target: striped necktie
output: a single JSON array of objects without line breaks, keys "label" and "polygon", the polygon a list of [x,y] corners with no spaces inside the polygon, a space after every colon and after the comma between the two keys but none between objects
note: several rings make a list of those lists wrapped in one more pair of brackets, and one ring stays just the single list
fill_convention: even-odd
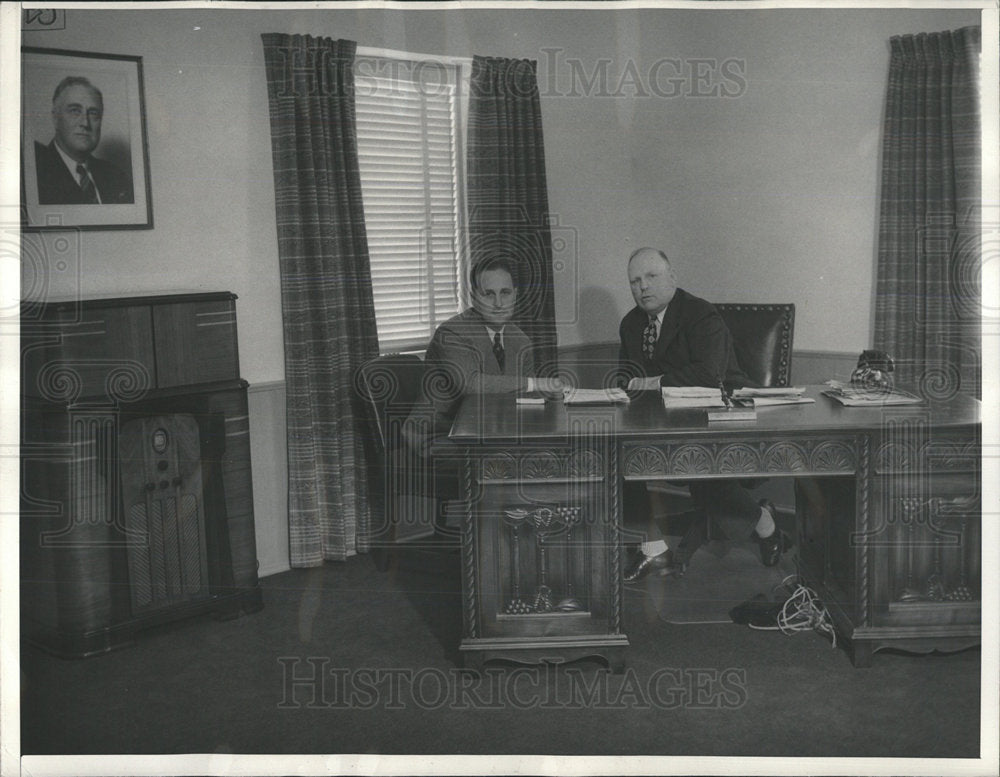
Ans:
[{"label": "striped necktie", "polygon": [[87,168],[82,164],[77,164],[76,171],[80,178],[80,186],[85,203],[98,203],[96,188]]}]

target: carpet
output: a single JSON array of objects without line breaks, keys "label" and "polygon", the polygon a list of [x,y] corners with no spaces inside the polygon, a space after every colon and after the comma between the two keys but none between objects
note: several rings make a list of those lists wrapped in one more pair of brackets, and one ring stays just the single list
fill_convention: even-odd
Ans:
[{"label": "carpet", "polygon": [[[709,541],[695,552],[684,576],[680,578],[648,576],[638,585],[630,587],[643,591],[649,600],[648,604],[659,613],[660,618],[672,624],[732,623],[729,612],[733,607],[747,600],[784,601],[790,593],[781,585],[785,579],[795,575],[795,549],[783,555],[779,564],[773,567],[764,567],[760,560],[758,548],[754,542]],[[676,548],[676,540],[670,544]]]}]

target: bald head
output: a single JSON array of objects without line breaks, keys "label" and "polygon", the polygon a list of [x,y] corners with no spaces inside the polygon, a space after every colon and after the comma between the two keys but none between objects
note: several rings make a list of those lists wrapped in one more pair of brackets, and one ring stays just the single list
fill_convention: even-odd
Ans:
[{"label": "bald head", "polygon": [[637,249],[630,257],[628,264],[628,274],[632,295],[637,305],[649,315],[657,315],[666,308],[676,292],[676,278],[671,265],[665,253],[658,249],[645,247]]}]

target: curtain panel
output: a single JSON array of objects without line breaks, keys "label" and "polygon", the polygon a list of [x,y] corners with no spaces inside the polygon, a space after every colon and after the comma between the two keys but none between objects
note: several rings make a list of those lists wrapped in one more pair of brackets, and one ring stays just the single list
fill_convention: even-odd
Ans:
[{"label": "curtain panel", "polygon": [[542,124],[536,66],[534,61],[474,56],[472,65],[467,140],[467,199],[469,210],[469,254],[472,265],[498,254],[506,254],[517,262],[519,295],[515,322],[526,332],[535,347],[535,368],[541,376],[556,368],[556,342],[551,239]]},{"label": "curtain panel", "polygon": [[959,393],[980,396],[981,134],[979,107],[979,71],[980,27],[969,27],[954,31],[892,37],[883,134],[881,196],[875,307],[875,347],[890,353],[897,361],[897,382],[915,387],[928,398],[944,399]]},{"label": "curtain panel", "polygon": [[362,364],[379,354],[358,161],[354,106],[354,42],[299,35],[263,34],[262,38],[265,56],[274,174],[286,377],[290,562],[293,567],[317,566],[327,559],[343,560],[351,549],[366,550],[369,533],[369,499],[364,412],[354,388],[354,378]]}]

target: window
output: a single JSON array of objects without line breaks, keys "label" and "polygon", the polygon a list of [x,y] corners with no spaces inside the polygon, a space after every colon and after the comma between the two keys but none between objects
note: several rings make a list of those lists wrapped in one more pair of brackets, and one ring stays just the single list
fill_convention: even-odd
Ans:
[{"label": "window", "polygon": [[360,49],[355,64],[355,98],[360,172],[380,349],[381,353],[424,349],[438,324],[460,310],[465,261],[463,246],[464,209],[461,140],[464,124],[460,85],[466,68],[460,63],[419,58],[415,55],[381,56]]}]

